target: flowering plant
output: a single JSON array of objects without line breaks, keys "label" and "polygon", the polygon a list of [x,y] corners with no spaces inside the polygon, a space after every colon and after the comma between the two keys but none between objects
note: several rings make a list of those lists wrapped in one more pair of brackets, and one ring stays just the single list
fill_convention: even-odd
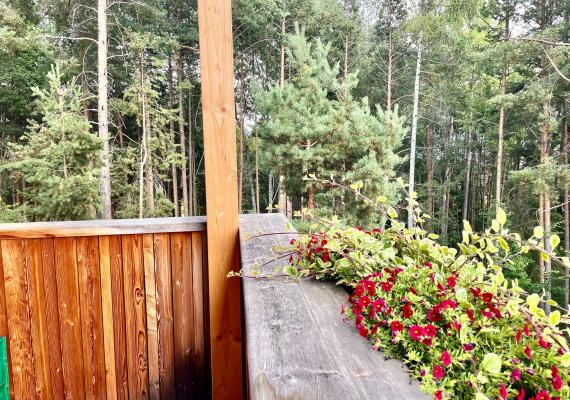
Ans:
[{"label": "flowering plant", "polygon": [[[570,350],[567,342],[570,318],[557,310],[546,314],[544,304],[557,309],[556,303],[535,294],[528,295],[519,286],[517,281],[507,281],[502,272],[502,266],[511,260],[509,241],[517,241],[523,250],[540,247],[535,237],[523,243],[518,235],[511,234],[505,229],[506,215],[500,209],[490,229],[480,235],[474,234],[466,222],[462,243],[455,248],[438,245],[437,236],[426,232],[419,227],[410,230],[396,220],[395,210],[390,210],[391,227],[383,231],[377,229],[369,231],[345,226],[336,219],[322,220],[313,233],[292,241],[293,251],[288,272],[297,276],[314,276],[318,279],[332,279],[351,288],[352,292],[342,311],[347,318],[352,320],[360,335],[371,341],[373,347],[402,360],[408,366],[411,375],[421,381],[422,390],[439,399],[527,399],[540,400],[570,399]],[[422,215],[416,211],[416,218],[421,221]]]}]

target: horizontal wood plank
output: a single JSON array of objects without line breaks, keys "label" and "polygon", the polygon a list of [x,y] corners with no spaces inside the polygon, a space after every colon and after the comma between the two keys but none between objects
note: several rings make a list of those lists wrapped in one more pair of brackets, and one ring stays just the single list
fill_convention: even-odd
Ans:
[{"label": "horizontal wood plank", "polygon": [[[386,360],[383,353],[372,350],[370,343],[360,337],[350,324],[344,324],[340,313],[341,305],[347,301],[347,294],[343,289],[332,284],[309,280],[298,281],[287,278],[272,278],[268,279],[244,279],[243,283],[249,392],[251,400],[289,398],[342,400],[363,399],[395,400],[399,399],[414,400],[430,398],[419,390],[418,382],[411,382],[401,363],[394,360]],[[248,275],[254,266],[270,262],[261,268],[261,273],[273,273],[276,267],[283,266],[286,260],[275,261],[274,246],[286,246],[296,233],[285,234],[287,221],[283,214],[243,215],[240,221],[241,248],[243,272]],[[260,237],[255,236],[268,233],[281,233]]]},{"label": "horizontal wood plank", "polygon": [[76,237],[133,234],[139,234],[171,232],[185,232],[204,231],[206,226],[206,221],[205,217],[174,217],[172,218],[158,218],[136,219],[79,221],[47,222],[8,224],[0,224],[0,239],[35,238],[62,237]]}]

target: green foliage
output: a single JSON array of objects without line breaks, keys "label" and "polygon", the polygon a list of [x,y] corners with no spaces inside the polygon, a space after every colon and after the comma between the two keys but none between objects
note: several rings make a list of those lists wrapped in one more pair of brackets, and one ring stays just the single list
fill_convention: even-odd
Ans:
[{"label": "green foliage", "polygon": [[383,112],[378,106],[376,114],[371,112],[367,99],[358,101],[351,95],[358,81],[355,74],[349,74],[341,83],[337,80],[339,64],[329,64],[328,57],[331,47],[318,40],[314,43],[308,43],[302,30],[298,29],[295,35],[289,36],[288,59],[295,74],[283,87],[273,86],[257,95],[257,104],[264,118],[260,121],[260,133],[263,143],[265,162],[273,167],[276,172],[286,176],[286,193],[301,195],[308,191],[316,191],[319,204],[333,204],[336,198],[337,205],[331,207],[333,211],[341,213],[347,218],[364,223],[369,223],[377,218],[368,208],[355,208],[353,203],[342,203],[340,190],[314,180],[301,181],[302,176],[321,176],[338,178],[340,182],[362,180],[364,184],[363,192],[372,197],[385,196],[392,202],[396,200],[397,190],[388,180],[395,175],[395,168],[401,160],[394,152],[406,131],[403,127],[403,119],[396,112]]},{"label": "green foliage", "polygon": [[11,161],[2,167],[13,175],[20,177],[24,183],[22,192],[25,202],[22,206],[25,217],[33,220],[37,218],[48,220],[69,220],[94,218],[98,205],[98,159],[100,143],[97,137],[90,132],[90,126],[81,112],[81,91],[74,81],[64,82],[60,64],[56,64],[47,75],[49,85],[48,89],[33,88],[36,111],[41,117],[40,122],[32,121],[23,136],[21,142],[10,144],[10,155]]}]

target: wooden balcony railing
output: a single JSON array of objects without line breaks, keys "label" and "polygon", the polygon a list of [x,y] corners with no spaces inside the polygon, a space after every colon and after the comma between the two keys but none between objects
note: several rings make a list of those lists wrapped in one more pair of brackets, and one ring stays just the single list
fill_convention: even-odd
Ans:
[{"label": "wooden balcony railing", "polygon": [[[296,280],[284,277],[265,279],[244,278],[243,285],[248,394],[251,400],[311,399],[345,400],[356,399],[413,400],[430,398],[419,391],[417,382],[411,382],[399,361],[385,359],[382,353],[372,350],[370,343],[359,336],[351,325],[342,322],[341,307],[347,300],[347,292],[331,283],[309,280]],[[287,262],[287,258],[277,258],[274,248],[287,245],[296,235],[294,231],[288,234],[287,219],[281,214],[242,216],[240,227],[242,265],[244,274],[251,275],[254,268],[258,269],[261,275],[275,275]]]},{"label": "wooden balcony railing", "polygon": [[210,397],[209,336],[207,318],[206,228],[205,217],[18,224],[0,224],[0,336],[8,337],[10,384],[11,399],[123,399],[162,398],[167,399],[206,398]]}]

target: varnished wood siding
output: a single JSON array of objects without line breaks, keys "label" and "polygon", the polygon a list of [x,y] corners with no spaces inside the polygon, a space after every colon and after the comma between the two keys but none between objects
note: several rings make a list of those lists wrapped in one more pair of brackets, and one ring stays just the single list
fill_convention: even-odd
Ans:
[{"label": "varnished wood siding", "polygon": [[61,237],[49,235],[49,226],[43,225],[39,239],[25,232],[20,238],[14,231],[0,239],[0,335],[7,336],[9,348],[10,391],[12,399],[204,399],[210,396],[208,356],[209,333],[205,319],[206,312],[204,295],[207,282],[205,274],[205,223],[192,224],[186,233],[177,227],[168,233],[166,225],[154,232],[149,226],[140,234],[120,234],[116,231],[104,231],[105,235],[70,236],[69,230]]}]

